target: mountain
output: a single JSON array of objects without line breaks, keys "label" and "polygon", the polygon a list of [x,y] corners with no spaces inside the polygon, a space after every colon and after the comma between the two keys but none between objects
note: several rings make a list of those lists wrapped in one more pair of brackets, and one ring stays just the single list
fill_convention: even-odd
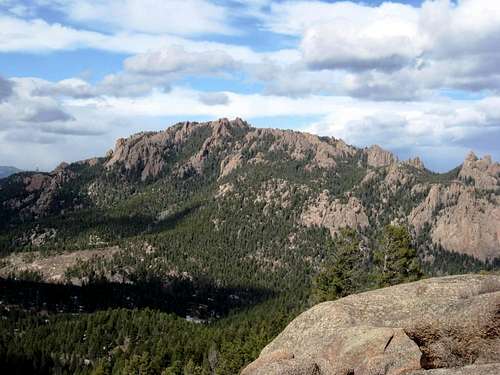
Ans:
[{"label": "mountain", "polygon": [[18,169],[14,167],[8,166],[0,166],[0,179],[3,178],[7,177],[13,174],[20,172],[21,170]]},{"label": "mountain", "polygon": [[500,370],[500,343],[498,335],[500,325],[498,308],[500,303],[500,276],[465,275],[428,279],[349,296],[339,300],[318,305],[303,313],[289,324],[286,329],[264,348],[259,358],[242,371],[241,375],[296,374],[306,375],[329,374],[406,374],[410,375],[453,374],[498,374]]},{"label": "mountain", "polygon": [[[38,226],[57,215],[72,215],[127,206],[132,216],[143,216],[143,227],[157,227],[164,217],[171,215],[198,199],[199,210],[210,205],[216,208],[213,220],[223,221],[218,213],[221,206],[240,201],[240,210],[249,205],[268,216],[284,213],[292,217],[288,224],[291,235],[306,228],[324,228],[333,235],[344,225],[369,233],[392,221],[410,226],[416,239],[421,240],[424,248],[441,249],[471,256],[484,261],[500,256],[500,164],[492,161],[489,155],[479,160],[472,152],[460,166],[446,174],[437,174],[427,170],[419,158],[399,162],[394,155],[378,146],[360,149],[348,145],[341,140],[285,130],[252,128],[244,120],[221,120],[204,123],[182,122],[162,132],[144,132],[117,141],[115,148],[104,157],[69,164],[63,163],[51,173],[26,173],[2,182],[0,197],[4,220],[11,227],[21,222]],[[117,238],[108,232],[100,234],[106,243],[115,243]],[[15,245],[31,245],[18,238]],[[142,205],[134,206],[132,202],[140,200]],[[65,222],[62,227],[54,229],[64,232]],[[425,255],[432,258],[432,250]]]},{"label": "mountain", "polygon": [[[425,275],[434,276],[499,269],[500,263],[500,165],[487,157],[468,156],[463,164],[447,173],[437,174],[426,169],[420,158],[399,161],[396,156],[378,146],[355,148],[339,139],[286,130],[254,128],[241,119],[208,122],[182,122],[158,132],[142,132],[117,141],[115,147],[104,156],[72,163],[62,163],[51,173],[25,172],[0,180],[0,313],[3,318],[0,328],[0,361],[6,369],[35,373],[195,373],[234,374],[257,357],[260,352],[295,316],[310,306],[315,279],[336,257],[336,241],[346,227],[352,228],[361,240],[355,254],[370,273],[387,224],[407,228]],[[376,285],[367,281],[368,289]]]}]

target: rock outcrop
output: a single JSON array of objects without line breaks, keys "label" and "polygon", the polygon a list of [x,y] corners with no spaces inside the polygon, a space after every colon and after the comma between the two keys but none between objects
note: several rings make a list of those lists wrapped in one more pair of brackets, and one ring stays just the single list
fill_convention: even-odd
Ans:
[{"label": "rock outcrop", "polygon": [[500,245],[500,197],[496,195],[485,198],[476,198],[476,188],[455,182],[447,186],[441,185],[432,185],[427,196],[411,213],[409,217],[409,223],[413,225],[418,234],[427,223],[431,227],[430,234],[434,243],[441,244],[444,248],[476,257],[483,260],[497,256]]},{"label": "rock outcrop", "polygon": [[109,154],[105,167],[110,169],[116,166],[121,166],[127,171],[135,171],[140,173],[141,180],[157,177],[164,169],[167,162],[166,157],[169,152],[175,153],[179,151],[184,144],[190,140],[191,135],[198,131],[207,130],[209,135],[204,141],[197,153],[189,160],[188,165],[181,166],[182,171],[193,169],[199,173],[209,152],[221,144],[221,140],[232,136],[233,130],[241,128],[248,128],[248,124],[239,118],[231,121],[223,119],[205,123],[189,122],[180,123],[163,131],[138,133],[126,139],[118,139],[114,151]]},{"label": "rock outcrop", "polygon": [[7,209],[18,209],[23,216],[34,216],[36,217],[45,215],[49,211],[55,209],[63,205],[64,202],[58,200],[58,196],[60,189],[63,185],[76,177],[76,174],[68,168],[68,164],[62,163],[50,173],[45,173],[21,174],[13,176],[18,182],[21,188],[19,192],[21,196],[16,196],[7,200],[2,202],[2,206]]},{"label": "rock outcrop", "polygon": [[356,148],[348,145],[341,140],[333,138],[321,137],[316,135],[288,130],[272,129],[263,128],[261,129],[253,129],[245,136],[241,146],[251,152],[261,149],[269,153],[280,153],[293,160],[301,161],[308,160],[308,164],[304,168],[309,171],[317,168],[330,169],[334,169],[337,164],[335,159],[353,156],[356,152]]},{"label": "rock outcrop", "polygon": [[404,162],[406,164],[415,168],[419,170],[424,170],[425,168],[425,166],[421,159],[418,157],[414,157],[416,158],[411,158],[408,160]]},{"label": "rock outcrop", "polygon": [[478,159],[476,155],[471,151],[466,158],[459,173],[459,178],[466,181],[470,180],[476,188],[487,190],[495,190],[500,189],[500,163],[494,163],[489,155],[485,156],[481,159]]},{"label": "rock outcrop", "polygon": [[367,164],[372,167],[382,167],[390,165],[397,162],[397,158],[390,152],[381,148],[379,145],[374,145],[364,150],[367,156]]},{"label": "rock outcrop", "polygon": [[315,200],[310,201],[308,206],[305,209],[300,218],[300,223],[306,226],[317,226],[326,228],[330,231],[332,235],[340,229],[344,227],[357,228],[366,228],[369,224],[368,218],[360,201],[354,197],[350,197],[345,204],[337,199],[333,201],[330,197],[328,191],[322,191]]},{"label": "rock outcrop", "polygon": [[463,275],[423,280],[349,296],[336,301],[322,303],[305,312],[292,321],[285,330],[263,349],[259,358],[244,369],[241,375],[289,375],[293,374],[310,375],[328,375],[411,374],[415,375],[482,374],[497,374],[500,367],[500,276],[490,275]]}]

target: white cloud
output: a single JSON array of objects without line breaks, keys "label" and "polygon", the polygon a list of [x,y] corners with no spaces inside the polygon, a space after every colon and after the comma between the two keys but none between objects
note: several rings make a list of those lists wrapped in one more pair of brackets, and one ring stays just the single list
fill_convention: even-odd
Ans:
[{"label": "white cloud", "polygon": [[227,23],[229,15],[226,8],[205,0],[115,0],[111,1],[99,0],[70,0],[54,4],[56,8],[66,13],[70,19],[85,25],[92,24],[114,30],[123,31],[156,34],[191,35],[207,33],[228,34],[236,32]]},{"label": "white cloud", "polygon": [[38,107],[30,109],[29,110],[30,113],[25,117],[22,120],[26,122],[41,123],[64,122],[71,121],[75,118],[58,108],[50,107]]},{"label": "white cloud", "polygon": [[5,100],[12,94],[13,90],[12,88],[13,84],[10,80],[5,79],[0,76],[0,103]]},{"label": "white cloud", "polygon": [[127,71],[140,74],[152,75],[178,73],[199,74],[229,72],[237,68],[238,63],[229,55],[225,52],[220,50],[210,50],[199,52],[188,52],[181,46],[169,46],[169,47],[136,55],[128,58],[124,61],[124,66]]},{"label": "white cloud", "polygon": [[227,94],[223,92],[203,92],[199,94],[199,98],[200,102],[206,105],[227,105],[230,101],[230,100]]},{"label": "white cloud", "polygon": [[[499,92],[500,83],[500,3],[489,0],[462,0],[456,3],[449,0],[427,0],[420,7],[388,2],[375,7],[351,2],[289,1],[272,4],[270,14],[260,16],[268,31],[301,37],[300,49],[303,55],[303,60],[311,70],[350,71],[342,82],[335,82],[337,91],[361,97],[385,99],[397,99],[397,85],[405,83],[399,99],[406,100],[420,96],[423,90],[449,88],[473,91],[490,90]],[[313,81],[312,87],[319,86]]]},{"label": "white cloud", "polygon": [[412,63],[421,52],[422,47],[419,39],[417,26],[418,14],[414,8],[399,4],[385,3],[378,7],[370,7],[347,3],[335,3],[330,6],[330,16],[327,22],[310,25],[304,32],[301,46],[306,62],[314,69],[338,69],[361,70],[370,69],[395,70]]}]

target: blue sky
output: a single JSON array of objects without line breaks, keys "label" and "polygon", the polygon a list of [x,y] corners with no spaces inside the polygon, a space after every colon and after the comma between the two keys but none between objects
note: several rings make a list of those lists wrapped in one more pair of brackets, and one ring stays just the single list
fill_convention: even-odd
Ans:
[{"label": "blue sky", "polygon": [[448,170],[459,164],[470,149],[500,160],[500,3],[488,0],[363,1],[236,0],[0,0],[0,163],[30,169],[50,170],[62,160],[72,161],[104,153],[113,146],[115,139],[142,130],[162,129],[180,120],[206,120],[222,117],[243,117],[255,125],[294,129],[342,138],[349,143],[362,147],[377,143],[404,158],[419,155],[432,170]]}]

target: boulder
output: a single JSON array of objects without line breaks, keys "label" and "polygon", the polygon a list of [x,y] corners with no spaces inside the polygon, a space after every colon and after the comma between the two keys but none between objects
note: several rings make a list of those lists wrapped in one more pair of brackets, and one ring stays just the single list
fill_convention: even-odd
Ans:
[{"label": "boulder", "polygon": [[[467,365],[484,366],[489,371],[487,364],[500,362],[500,276],[490,275],[465,275],[428,279],[367,292],[320,304],[303,313],[290,323],[287,328],[262,350],[260,357],[242,371],[242,375],[278,374],[283,375],[297,374],[310,375],[315,374],[330,375],[371,375],[428,374],[417,371],[444,367],[449,371],[454,367],[460,369],[457,374],[469,374]],[[455,372],[443,372],[448,375]]]}]

